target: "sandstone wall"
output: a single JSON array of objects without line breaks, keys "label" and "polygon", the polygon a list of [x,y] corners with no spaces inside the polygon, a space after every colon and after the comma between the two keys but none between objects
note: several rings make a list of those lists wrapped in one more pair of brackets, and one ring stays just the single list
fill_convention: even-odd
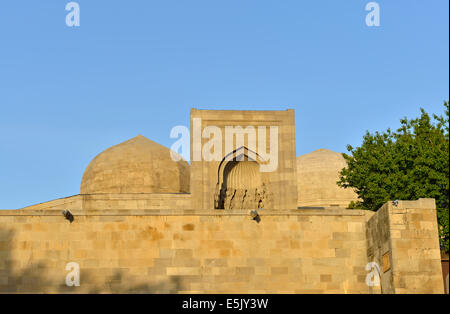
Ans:
[{"label": "sandstone wall", "polygon": [[173,209],[182,209],[191,208],[191,194],[183,193],[166,193],[150,194],[144,193],[142,194],[107,194],[87,195],[83,195],[83,209],[87,210],[98,209],[100,208],[108,210],[126,209],[130,210],[139,209],[162,209],[166,210]]},{"label": "sandstone wall", "polygon": [[[57,211],[37,211],[31,213],[4,210],[0,215],[0,292],[116,292],[241,293],[369,293],[365,282],[367,257],[365,235],[365,213],[357,211],[299,212],[262,212],[259,224],[245,212],[203,214],[193,211],[152,213],[152,211],[74,211],[75,221],[71,224]],[[79,263],[81,270],[81,287],[69,287],[65,286],[66,266],[69,262]]]},{"label": "sandstone wall", "polygon": [[376,264],[372,270],[376,272],[380,282],[380,286],[370,286],[371,293],[395,293],[391,263],[392,265],[391,249],[392,251],[391,242],[391,238],[388,206],[385,205],[376,212],[368,221],[366,230],[368,262],[375,262]]},{"label": "sandstone wall", "polygon": [[367,226],[368,260],[375,262],[380,266],[381,278],[381,287],[371,287],[371,292],[375,292],[380,289],[384,293],[444,293],[442,278],[441,260],[436,212],[434,199],[420,199],[416,201],[399,201],[397,205],[390,202],[382,206],[368,222]]},{"label": "sandstone wall", "polygon": [[[76,219],[71,223],[64,218],[59,210],[42,210],[37,209],[0,211],[0,292],[135,292],[158,293],[443,293],[442,275],[434,200],[421,199],[413,202],[400,202],[396,207],[389,202],[376,213],[365,211],[334,209],[320,210],[260,211],[261,222],[254,221],[247,211],[159,210],[137,209],[71,210]],[[81,271],[81,285],[77,287],[66,287],[65,280],[67,274],[66,265],[71,262],[79,263]],[[366,283],[367,274],[366,265],[374,261],[380,266],[381,286],[370,287]]]},{"label": "sandstone wall", "polygon": [[36,210],[63,210],[67,209],[72,210],[89,210],[101,208],[104,210],[111,210],[125,209],[129,210],[140,209],[153,209],[157,210],[162,209],[167,210],[172,209],[182,209],[191,208],[191,194],[185,193],[122,193],[120,194],[108,193],[102,194],[82,194],[50,201],[26,207],[21,210]]}]

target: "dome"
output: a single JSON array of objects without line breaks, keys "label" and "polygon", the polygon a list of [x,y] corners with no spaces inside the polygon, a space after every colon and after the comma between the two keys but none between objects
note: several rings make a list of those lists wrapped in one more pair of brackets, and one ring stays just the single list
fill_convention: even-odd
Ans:
[{"label": "dome", "polygon": [[357,201],[357,194],[350,188],[345,189],[338,186],[336,182],[339,180],[339,172],[348,165],[341,153],[337,153],[326,149],[320,149],[308,154],[297,157],[297,171],[298,193],[298,206],[310,206],[325,207],[332,206],[347,207],[351,201]]},{"label": "dome", "polygon": [[93,159],[86,169],[83,176],[81,184],[81,194],[124,193],[180,193],[189,192],[190,176],[190,169],[188,163],[183,160],[176,162],[172,160],[169,149],[140,135],[122,143],[111,147],[102,152]]},{"label": "dome", "polygon": [[239,162],[234,162],[232,167],[226,177],[226,185],[227,189],[255,189],[261,186],[262,184],[259,167],[258,163],[253,161],[237,161]]}]

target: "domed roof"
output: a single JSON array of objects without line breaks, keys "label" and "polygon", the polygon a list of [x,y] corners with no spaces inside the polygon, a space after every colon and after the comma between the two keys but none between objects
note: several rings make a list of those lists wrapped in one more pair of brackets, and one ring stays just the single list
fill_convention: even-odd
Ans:
[{"label": "domed roof", "polygon": [[357,194],[351,189],[345,189],[338,186],[336,182],[339,180],[339,172],[344,168],[348,166],[341,153],[337,153],[327,149],[319,149],[308,154],[297,157],[297,166],[298,198],[299,206],[334,206],[347,207],[351,201],[357,200]]},{"label": "domed roof", "polygon": [[258,163],[253,161],[237,161],[233,166],[227,175],[226,180],[226,185],[228,189],[254,189],[260,187],[262,184]]},{"label": "domed roof", "polygon": [[140,135],[122,143],[111,147],[102,152],[93,159],[86,169],[83,176],[81,184],[81,194],[122,193],[178,193],[189,192],[190,176],[190,169],[188,163],[183,160],[177,162],[172,160],[169,149]]}]

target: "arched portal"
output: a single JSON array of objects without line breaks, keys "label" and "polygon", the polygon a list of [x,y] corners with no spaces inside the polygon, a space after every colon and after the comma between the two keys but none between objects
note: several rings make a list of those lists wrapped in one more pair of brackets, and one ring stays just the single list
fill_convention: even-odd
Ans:
[{"label": "arched portal", "polygon": [[[266,197],[266,187],[260,170],[260,166],[258,162],[252,158],[249,158],[247,152],[241,152],[232,156],[228,156],[227,160],[224,159],[219,166],[218,173],[218,180],[215,197],[215,209],[252,209],[263,208]],[[236,153],[240,150],[238,150],[232,153]],[[244,146],[243,150],[247,150]]]}]

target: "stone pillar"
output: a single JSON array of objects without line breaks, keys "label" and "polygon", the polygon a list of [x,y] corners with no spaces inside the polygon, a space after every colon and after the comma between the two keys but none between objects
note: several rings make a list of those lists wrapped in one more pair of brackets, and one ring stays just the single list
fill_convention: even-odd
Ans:
[{"label": "stone pillar", "polygon": [[367,225],[368,260],[376,262],[380,266],[381,280],[380,293],[445,293],[442,281],[442,272],[440,258],[440,251],[435,199],[420,199],[416,201],[407,201],[389,202],[382,206],[377,213],[370,218]]}]

